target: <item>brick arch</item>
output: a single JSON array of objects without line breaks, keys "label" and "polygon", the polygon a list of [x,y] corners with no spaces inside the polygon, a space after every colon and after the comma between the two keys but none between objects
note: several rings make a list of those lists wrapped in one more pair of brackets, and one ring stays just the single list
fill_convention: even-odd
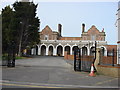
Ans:
[{"label": "brick arch", "polygon": [[48,44],[48,54],[49,56],[53,56],[54,49],[54,45],[50,44],[49,46]]},{"label": "brick arch", "polygon": [[69,45],[65,45],[64,47],[64,51],[67,51],[67,54],[70,54],[71,50],[71,46]]},{"label": "brick arch", "polygon": [[63,48],[60,44],[58,47],[57,45],[57,54],[58,56],[62,56],[63,54]]},{"label": "brick arch", "polygon": [[88,48],[85,46],[83,46],[82,49],[82,55],[88,55]]},{"label": "brick arch", "polygon": [[46,55],[46,51],[47,47],[44,43],[42,46],[41,44],[41,55],[44,56]]},{"label": "brick arch", "polygon": [[74,51],[79,48],[78,47],[77,45],[73,45],[72,48],[72,54],[74,54]]},{"label": "brick arch", "polygon": [[54,50],[53,46],[49,46],[48,50],[48,54],[49,56],[53,56],[53,50]]}]

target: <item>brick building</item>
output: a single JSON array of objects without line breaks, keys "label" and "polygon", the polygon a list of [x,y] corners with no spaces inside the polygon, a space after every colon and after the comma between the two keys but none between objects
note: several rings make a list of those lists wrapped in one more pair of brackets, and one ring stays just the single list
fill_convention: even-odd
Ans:
[{"label": "brick building", "polygon": [[95,40],[97,43],[97,47],[102,48],[103,48],[104,52],[104,56],[108,55],[107,54],[107,50],[106,48],[107,42],[105,40],[106,33],[105,35],[104,29],[100,31],[96,28],[97,27],[93,25],[90,29],[86,31],[85,28],[85,24],[82,24],[82,32],[81,37],[63,37],[62,34],[62,25],[60,24],[58,24],[58,30],[57,32],[52,30],[48,25],[39,33],[40,35],[40,42],[37,46],[37,50],[33,48],[32,54],[43,55],[43,56],[46,55],[60,56],[64,56],[65,51],[67,51],[68,54],[72,55],[74,54],[74,50],[77,48],[81,48],[81,52],[86,55],[91,55],[92,53],[92,51],[95,47]]}]

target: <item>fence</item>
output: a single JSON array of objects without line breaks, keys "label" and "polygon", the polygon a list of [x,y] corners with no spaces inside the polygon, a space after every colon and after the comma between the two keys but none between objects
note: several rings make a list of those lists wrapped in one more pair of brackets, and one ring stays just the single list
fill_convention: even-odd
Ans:
[{"label": "fence", "polygon": [[[105,65],[112,66],[116,66],[117,64],[117,58],[118,50],[112,49],[111,50],[107,50],[107,56],[103,56],[105,55],[105,50],[104,53],[101,49],[100,54],[99,58],[98,56],[99,60],[99,65]],[[93,61],[94,56],[93,58],[93,56],[89,56],[81,55],[81,60],[86,62]],[[64,59],[73,60],[74,60],[74,55],[68,55],[66,51],[64,58]],[[120,52],[120,51],[119,50],[119,52]]]},{"label": "fence", "polygon": [[114,49],[112,50],[108,50],[107,52],[107,56],[104,56],[103,52],[101,50],[100,53],[100,58],[99,56],[100,60],[99,58],[99,64],[102,65],[108,65],[113,66],[117,65],[117,55],[118,51]]}]

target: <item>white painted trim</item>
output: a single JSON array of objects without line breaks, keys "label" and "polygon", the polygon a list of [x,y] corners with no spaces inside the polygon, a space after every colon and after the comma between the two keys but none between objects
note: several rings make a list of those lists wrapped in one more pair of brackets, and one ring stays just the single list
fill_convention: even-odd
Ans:
[{"label": "white painted trim", "polygon": [[57,53],[56,50],[57,52],[56,48],[53,48],[53,55],[56,56],[57,54]]},{"label": "white painted trim", "polygon": [[48,49],[51,45],[53,48],[54,49],[55,48],[53,44],[49,44],[48,47]]},{"label": "white painted trim", "polygon": [[64,51],[65,49],[63,46],[63,51],[62,56],[64,56],[64,52],[66,51]]},{"label": "white painted trim", "polygon": [[67,46],[73,47],[71,45],[67,43],[68,44],[64,45],[64,48]]},{"label": "white painted trim", "polygon": [[75,45],[72,45],[72,49],[74,46],[79,46],[77,44],[73,44]]},{"label": "white painted trim", "polygon": [[89,52],[90,49],[86,46],[83,45],[81,48],[81,52],[82,52],[82,48],[85,47],[87,48],[87,55],[90,55],[90,50]]},{"label": "white painted trim", "polygon": [[[54,50],[55,48],[53,44],[49,44],[51,45],[48,45],[48,53],[49,51],[50,46],[54,47],[53,48],[53,56],[55,51]],[[49,53],[48,54],[49,56]]]},{"label": "white painted trim", "polygon": [[41,48],[44,44],[45,45],[47,49],[47,45],[43,43],[43,44],[40,45]]},{"label": "white painted trim", "polygon": [[72,55],[72,46],[67,43],[68,44],[64,46],[64,53],[65,51],[65,47],[69,46],[70,48],[70,55]]},{"label": "white painted trim", "polygon": [[47,46],[46,50],[46,54],[48,57],[48,51],[49,51]]},{"label": "white painted trim", "polygon": [[41,55],[41,50],[39,46],[38,49],[38,55]]},{"label": "white painted trim", "polygon": [[[47,50],[47,45],[43,43],[43,44],[40,45],[40,56],[41,54],[42,50],[41,52],[41,47],[44,45],[46,48],[46,52]],[[45,55],[47,55],[46,53]]]},{"label": "white painted trim", "polygon": [[[57,50],[58,46],[62,46],[62,50],[64,50],[64,46],[60,43],[56,46],[56,56],[57,54]],[[62,55],[65,55],[63,53],[62,51]]]},{"label": "white painted trim", "polygon": [[63,49],[64,46],[60,43],[56,46],[56,50],[58,46],[62,46]]},{"label": "white painted trim", "polygon": [[75,43],[74,45],[73,44],[71,48],[72,52],[71,50],[71,55],[73,55],[73,47],[75,46],[79,46]]}]

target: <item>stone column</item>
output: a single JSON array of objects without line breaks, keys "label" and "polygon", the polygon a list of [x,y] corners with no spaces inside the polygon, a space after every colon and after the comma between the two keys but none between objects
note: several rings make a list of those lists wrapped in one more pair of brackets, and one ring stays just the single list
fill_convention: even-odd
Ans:
[{"label": "stone column", "polygon": [[81,51],[80,50],[81,54],[82,56],[82,48],[80,49]]},{"label": "stone column", "polygon": [[41,55],[41,50],[39,45],[38,48],[38,55]]},{"label": "stone column", "polygon": [[72,55],[72,47],[70,47],[70,55]]},{"label": "stone column", "polygon": [[56,56],[57,50],[56,48],[53,48],[53,56]]},{"label": "stone column", "polygon": [[46,47],[46,54],[48,57],[48,47]]},{"label": "stone column", "polygon": [[64,52],[65,48],[63,46],[63,52],[62,56],[64,56]]},{"label": "stone column", "polygon": [[32,47],[31,51],[31,55],[33,55],[33,53],[34,49]]},{"label": "stone column", "polygon": [[104,56],[107,56],[107,48],[104,53]]},{"label": "stone column", "polygon": [[87,53],[89,57],[90,54],[90,49],[89,47]]},{"label": "stone column", "polygon": [[36,48],[34,48],[34,55],[36,55]]}]

